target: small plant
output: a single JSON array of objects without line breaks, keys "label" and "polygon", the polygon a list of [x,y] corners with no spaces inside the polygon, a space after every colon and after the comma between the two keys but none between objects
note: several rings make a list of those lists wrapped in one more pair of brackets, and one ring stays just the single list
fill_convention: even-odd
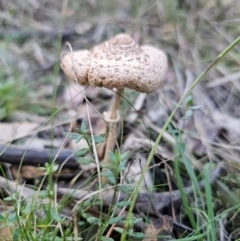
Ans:
[{"label": "small plant", "polygon": [[[109,152],[109,157],[110,163],[102,163],[103,172],[100,174],[105,177],[109,182],[113,186],[114,190],[112,197],[113,202],[110,205],[108,211],[104,216],[104,218],[97,217],[88,212],[88,209],[96,207],[101,207],[102,203],[101,199],[96,198],[93,196],[89,198],[85,201],[77,206],[77,212],[79,216],[80,214],[79,231],[81,233],[86,233],[82,230],[88,230],[92,226],[96,226],[98,231],[94,237],[99,237],[99,240],[108,241],[114,240],[105,234],[108,226],[115,226],[115,227],[114,230],[120,234],[122,233],[123,229],[116,226],[119,223],[128,224],[128,228],[127,235],[131,238],[141,239],[145,235],[139,232],[135,232],[133,226],[138,222],[142,221],[142,219],[136,219],[132,213],[131,219],[125,220],[125,216],[116,213],[116,207],[121,208],[128,207],[131,203],[131,201],[127,200],[131,195],[134,187],[127,185],[122,185],[121,183],[122,171],[125,169],[128,156],[128,152],[121,154],[116,150],[115,152]],[[67,136],[75,141],[76,143],[83,139],[87,142],[89,148],[85,148],[77,151],[75,155],[79,163],[83,166],[95,161],[94,159],[85,156],[89,154],[93,156],[93,148],[92,141],[94,140],[95,144],[103,142],[105,139],[102,135],[98,136],[91,136],[88,129],[85,121],[83,121],[80,128],[78,129],[76,133],[68,133]],[[127,194],[125,200],[120,201],[115,203],[116,198],[119,191],[123,193]],[[80,233],[78,237],[78,238],[82,237]]]},{"label": "small plant", "polygon": [[135,218],[133,214],[131,214],[128,219],[124,222],[125,223],[123,224],[128,226],[128,230],[126,231],[125,229],[117,227],[113,229],[121,234],[123,234],[125,231],[127,235],[129,238],[139,239],[143,239],[145,235],[143,234],[145,233],[139,232],[135,232],[133,228],[133,225],[137,223],[142,221],[142,218]]},{"label": "small plant", "polygon": [[0,97],[1,95],[0,104],[0,120],[7,118],[10,114],[12,114],[15,110],[22,109],[26,106],[29,101],[28,97],[27,96],[27,92],[26,87],[20,84],[12,77],[5,80],[3,76],[2,77],[0,73]]},{"label": "small plant", "polygon": [[87,142],[88,148],[84,148],[75,152],[75,155],[79,164],[85,165],[90,163],[95,161],[94,160],[93,158],[86,158],[86,156],[89,152],[92,156],[94,154],[93,151],[93,141],[96,145],[105,141],[105,139],[104,135],[99,135],[97,136],[93,135],[93,136],[89,133],[89,129],[87,129],[87,126],[85,121],[82,121],[81,126],[77,131],[76,133],[65,133],[70,139],[75,140],[75,143],[77,143],[81,141],[83,139]]},{"label": "small plant", "polygon": [[108,164],[104,163],[103,162],[104,171],[102,174],[102,176],[106,177],[109,181],[111,184],[116,185],[118,184],[118,180],[117,180],[120,174],[125,168],[127,162],[128,152],[121,154],[117,151],[113,152],[115,153],[109,152],[109,158],[110,162]]}]

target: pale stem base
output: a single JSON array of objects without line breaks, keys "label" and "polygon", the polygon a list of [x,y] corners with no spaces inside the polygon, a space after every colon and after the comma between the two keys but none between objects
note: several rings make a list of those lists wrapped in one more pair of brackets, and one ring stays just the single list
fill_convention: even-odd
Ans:
[{"label": "pale stem base", "polygon": [[103,161],[104,163],[105,164],[110,162],[109,157],[108,155],[110,151],[113,152],[114,150],[115,145],[117,136],[117,123],[119,118],[118,113],[121,98],[123,91],[123,89],[118,89],[114,97],[112,104],[108,113],[107,114],[108,118],[110,119],[109,122],[106,118],[107,123],[108,121],[108,126],[109,128],[107,140],[106,145],[105,153]]}]

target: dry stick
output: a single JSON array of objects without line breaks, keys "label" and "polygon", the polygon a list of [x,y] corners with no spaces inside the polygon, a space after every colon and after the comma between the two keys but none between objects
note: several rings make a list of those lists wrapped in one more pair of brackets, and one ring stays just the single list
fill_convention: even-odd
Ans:
[{"label": "dry stick", "polygon": [[[90,131],[92,139],[92,147],[95,158],[95,164],[96,162],[97,169],[99,176],[98,174],[99,185],[100,190],[101,188],[101,181],[100,170],[100,166],[98,157],[96,147],[96,145],[94,141],[93,133],[90,117],[89,110],[88,101],[87,103],[87,112],[89,123]],[[86,96],[85,99],[87,99]]]},{"label": "dry stick", "polygon": [[173,189],[172,186],[169,173],[168,166],[165,161],[164,163],[164,167],[166,174],[168,184],[170,196],[171,207],[172,211],[173,220],[176,221],[177,221],[176,216],[174,205],[174,202],[172,196]]},{"label": "dry stick", "polygon": [[75,209],[74,214],[74,241],[77,241],[78,239],[78,222],[80,222],[80,221],[77,216],[77,212],[78,213]]},{"label": "dry stick", "polygon": [[[143,180],[144,176],[153,157],[156,149],[159,143],[162,138],[164,132],[167,128],[169,125],[173,117],[183,101],[189,94],[192,90],[199,82],[208,72],[211,68],[217,64],[225,55],[237,45],[240,43],[240,35],[236,40],[217,56],[217,58],[212,62],[210,64],[197,78],[190,87],[185,93],[179,101],[178,103],[168,118],[163,127],[161,132],[159,134],[149,154],[146,164],[144,165],[142,173],[136,187],[133,192],[132,197],[132,202],[129,208],[129,211],[127,216],[127,220],[129,220],[134,208],[136,202],[138,191]],[[121,241],[127,240],[126,239],[127,234],[126,231],[128,228],[127,221],[125,225],[125,230],[122,234],[121,237]]]}]

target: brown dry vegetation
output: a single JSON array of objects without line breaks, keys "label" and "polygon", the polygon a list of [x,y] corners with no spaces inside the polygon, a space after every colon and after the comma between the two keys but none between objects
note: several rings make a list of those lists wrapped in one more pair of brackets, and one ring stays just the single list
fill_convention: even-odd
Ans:
[{"label": "brown dry vegetation", "polygon": [[[0,1],[0,141],[1,145],[0,168],[0,240],[13,240],[3,238],[3,232],[21,236],[20,240],[56,240],[66,240],[70,237],[82,236],[86,240],[100,240],[101,235],[110,237],[114,240],[121,240],[117,231],[109,232],[110,226],[107,222],[111,215],[117,216],[119,212],[110,206],[113,193],[107,192],[106,196],[91,193],[98,189],[97,180],[96,165],[76,165],[75,159],[71,160],[72,166],[67,164],[46,178],[45,171],[37,169],[39,163],[35,152],[29,162],[24,163],[24,151],[21,158],[3,159],[10,143],[22,148],[39,151],[38,156],[52,146],[56,150],[73,152],[87,146],[85,142],[76,144],[63,134],[67,132],[76,132],[82,121],[91,122],[91,130],[97,135],[106,132],[104,122],[101,117],[102,112],[108,109],[112,94],[109,90],[86,87],[86,100],[80,87],[67,81],[59,66],[59,58],[62,50],[67,48],[65,44],[69,41],[73,50],[90,48],[120,33],[129,33],[139,44],[151,44],[164,50],[168,56],[169,68],[165,82],[159,90],[154,93],[146,95],[129,90],[125,91],[121,109],[123,116],[119,134],[119,148],[121,153],[129,151],[128,162],[129,179],[138,180],[145,161],[150,160],[151,169],[145,175],[146,180],[138,190],[139,194],[147,190],[147,196],[137,198],[134,211],[134,218],[145,216],[139,225],[134,225],[133,230],[150,235],[147,230],[153,230],[154,236],[166,234],[169,239],[161,238],[157,240],[166,240],[193,237],[187,240],[240,240],[239,227],[239,218],[240,120],[240,45],[237,45],[212,68],[206,74],[190,92],[177,110],[166,130],[161,129],[181,98],[189,89],[195,80],[219,54],[239,37],[240,15],[240,2],[236,0],[169,0],[99,1],[95,0],[75,1],[39,1],[35,0],[17,1]],[[38,202],[39,195],[34,192],[39,186],[42,192],[51,189],[52,193],[42,194],[41,203],[57,198],[48,205],[49,210],[61,203],[53,213],[31,206],[26,197],[32,196]],[[152,146],[161,131],[162,137],[151,159],[149,155]],[[102,226],[93,225],[89,217],[101,218]],[[150,215],[143,206],[151,201]],[[23,199],[14,199],[11,194],[18,193]],[[103,154],[100,146],[98,156],[101,161]],[[122,229],[124,224],[119,221],[116,226]],[[13,217],[14,212],[18,214],[21,220]],[[160,225],[155,220],[163,219]],[[125,219],[128,213],[122,212]],[[86,222],[82,227],[79,221]],[[36,216],[41,224],[37,225]],[[66,196],[69,187],[71,193]],[[53,183],[58,184],[53,189]],[[91,157],[96,161],[96,156]]]}]

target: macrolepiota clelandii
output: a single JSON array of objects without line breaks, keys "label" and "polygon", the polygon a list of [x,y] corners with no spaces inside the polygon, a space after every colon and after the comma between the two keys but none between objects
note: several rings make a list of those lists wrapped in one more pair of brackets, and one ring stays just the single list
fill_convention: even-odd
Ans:
[{"label": "macrolepiota clelandii", "polygon": [[113,151],[116,140],[116,124],[120,118],[118,109],[119,109],[120,100],[123,93],[123,88],[129,88],[140,92],[149,93],[155,91],[163,82],[165,78],[168,66],[167,61],[167,57],[163,51],[152,46],[148,45],[139,46],[131,37],[125,34],[118,34],[113,38],[88,50],[81,50],[74,52],[63,53],[61,59],[61,67],[67,77],[78,82],[81,85],[89,85],[99,87],[104,87],[110,89],[116,88],[116,92],[111,106],[110,107],[109,111],[104,113],[105,122],[109,123],[109,132],[106,147],[104,161],[108,162],[108,152]]}]

